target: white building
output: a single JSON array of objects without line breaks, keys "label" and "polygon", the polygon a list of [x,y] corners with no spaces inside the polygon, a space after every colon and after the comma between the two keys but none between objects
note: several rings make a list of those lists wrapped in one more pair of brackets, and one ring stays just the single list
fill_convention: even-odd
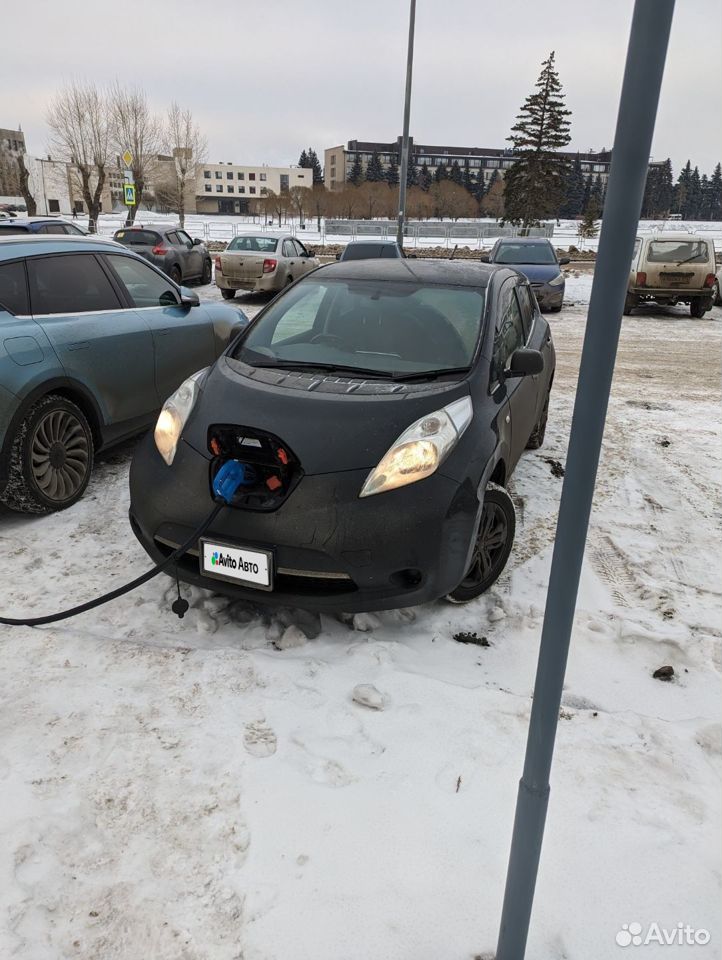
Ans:
[{"label": "white building", "polygon": [[248,212],[250,202],[261,199],[271,191],[275,194],[284,193],[294,187],[312,188],[314,172],[310,169],[297,167],[246,166],[229,163],[206,164],[198,165],[196,173],[196,209],[198,213],[214,213],[231,214]]},{"label": "white building", "polygon": [[63,161],[34,157],[26,154],[25,161],[29,174],[29,187],[37,205],[37,214],[41,216],[54,214],[68,216],[72,214],[72,205],[68,169],[68,165]]}]

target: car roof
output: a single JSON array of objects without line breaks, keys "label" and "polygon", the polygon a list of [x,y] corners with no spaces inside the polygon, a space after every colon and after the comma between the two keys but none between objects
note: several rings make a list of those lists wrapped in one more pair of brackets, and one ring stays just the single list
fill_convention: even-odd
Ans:
[{"label": "car roof", "polygon": [[503,243],[507,242],[517,244],[523,244],[521,245],[544,243],[551,244],[551,239],[544,237],[502,237],[497,240],[497,243]]},{"label": "car roof", "polygon": [[70,222],[65,217],[47,216],[32,216],[34,217],[25,216],[21,217],[15,216],[16,217],[9,218],[7,222],[17,225],[36,223],[66,223]]},{"label": "car roof", "polygon": [[279,239],[292,238],[291,234],[287,232],[277,231],[269,231],[260,230],[256,231],[246,231],[237,234],[237,237],[265,237],[271,239]]},{"label": "car roof", "polygon": [[643,239],[654,240],[685,240],[690,241],[711,239],[701,235],[687,231],[655,231],[643,237]]},{"label": "car roof", "polygon": [[468,260],[420,259],[392,259],[375,258],[359,260],[337,261],[323,266],[314,274],[323,273],[324,277],[339,279],[376,280],[475,287],[486,287],[493,275],[502,270],[513,276],[513,272],[501,266]]},{"label": "car roof", "polygon": [[24,256],[36,256],[49,253],[67,252],[70,250],[91,251],[106,250],[109,246],[119,251],[127,252],[127,248],[110,238],[73,235],[13,235],[3,238],[0,231],[0,259],[11,259]]},{"label": "car roof", "polygon": [[367,238],[353,240],[348,242],[347,246],[363,244],[398,246],[397,241],[385,238],[377,238],[369,237]]},{"label": "car roof", "polygon": [[159,233],[176,231],[182,229],[178,223],[172,224],[144,223],[134,223],[131,225],[122,225],[117,228],[114,233],[121,231],[144,230],[148,230]]}]

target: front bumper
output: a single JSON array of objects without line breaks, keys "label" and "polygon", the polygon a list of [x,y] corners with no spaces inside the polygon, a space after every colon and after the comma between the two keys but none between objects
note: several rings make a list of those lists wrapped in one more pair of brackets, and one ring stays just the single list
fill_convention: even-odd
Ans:
[{"label": "front bumper", "polygon": [[553,308],[562,306],[565,289],[565,284],[556,285],[544,284],[536,284],[532,283],[531,286],[540,307],[545,307]]},{"label": "front bumper", "polygon": [[[366,469],[303,477],[281,507],[270,514],[226,507],[204,537],[273,551],[275,571],[273,592],[234,584],[201,575],[197,552],[186,554],[177,565],[181,580],[226,595],[261,603],[349,613],[414,605],[442,598],[460,583],[468,567],[480,504],[471,481],[460,484],[438,473],[401,489],[362,499],[357,496],[368,473]],[[156,563],[192,534],[214,507],[209,484],[209,460],[181,440],[172,468],[165,466],[149,433],[136,450],[130,474],[131,503],[130,521],[137,538]]]}]

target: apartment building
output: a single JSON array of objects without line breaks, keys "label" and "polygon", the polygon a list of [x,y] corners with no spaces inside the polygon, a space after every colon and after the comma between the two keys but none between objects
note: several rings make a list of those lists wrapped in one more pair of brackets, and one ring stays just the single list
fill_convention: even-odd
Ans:
[{"label": "apartment building", "polygon": [[196,211],[200,213],[241,214],[249,212],[249,206],[252,201],[261,199],[271,191],[276,194],[288,192],[293,187],[311,188],[313,184],[313,170],[294,166],[282,167],[237,165],[232,163],[208,163],[197,166],[196,174]]},{"label": "apartment building", "polygon": [[[448,173],[452,164],[457,161],[462,170],[467,166],[476,179],[481,175],[487,184],[496,170],[501,177],[514,161],[514,152],[510,149],[445,146],[436,146],[416,143],[410,137],[409,153],[418,172],[425,163],[431,175],[435,175],[438,168],[445,167]],[[374,152],[378,156],[385,171],[393,159],[398,165],[401,152],[402,137],[398,137],[394,142],[378,142],[350,140],[347,144],[329,148],[324,151],[324,183],[330,189],[338,189],[347,183],[358,157],[364,173]],[[569,151],[560,153],[571,160],[579,156],[584,175],[595,177],[599,174],[604,182],[608,177],[612,151],[604,150],[597,152],[578,153]]]}]

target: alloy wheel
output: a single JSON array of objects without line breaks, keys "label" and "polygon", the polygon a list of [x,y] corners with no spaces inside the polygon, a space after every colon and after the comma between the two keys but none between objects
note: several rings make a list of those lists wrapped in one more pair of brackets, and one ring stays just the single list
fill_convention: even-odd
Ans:
[{"label": "alloy wheel", "polygon": [[48,412],[38,423],[33,434],[30,451],[33,480],[42,494],[49,500],[60,503],[73,497],[84,484],[90,466],[90,450],[82,423],[69,411],[56,409]]},{"label": "alloy wheel", "polygon": [[460,587],[465,588],[473,587],[487,580],[493,573],[498,562],[504,555],[508,534],[508,524],[504,511],[498,503],[487,500],[483,506],[479,529],[470,567]]}]

